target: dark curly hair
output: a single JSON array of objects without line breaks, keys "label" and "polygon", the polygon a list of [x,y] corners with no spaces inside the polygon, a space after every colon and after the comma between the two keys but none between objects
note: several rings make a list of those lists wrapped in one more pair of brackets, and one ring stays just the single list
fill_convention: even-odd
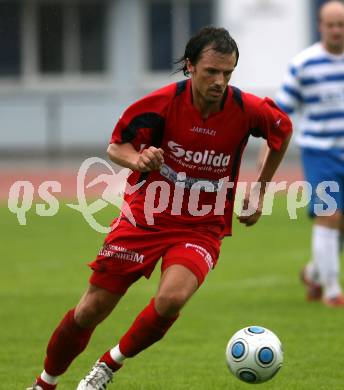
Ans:
[{"label": "dark curly hair", "polygon": [[238,47],[234,39],[230,35],[228,31],[224,28],[218,28],[210,26],[202,28],[199,32],[190,39],[186,45],[184,55],[175,61],[175,64],[180,64],[175,73],[182,71],[186,77],[189,75],[186,64],[187,58],[194,66],[200,58],[203,49],[210,44],[212,49],[223,54],[230,54],[235,53],[236,57],[235,67],[237,65],[239,57],[239,52]]}]

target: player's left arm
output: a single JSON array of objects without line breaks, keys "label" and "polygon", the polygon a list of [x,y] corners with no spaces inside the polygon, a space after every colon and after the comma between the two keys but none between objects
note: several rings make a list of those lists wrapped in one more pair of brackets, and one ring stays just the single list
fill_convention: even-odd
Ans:
[{"label": "player's left arm", "polygon": [[239,221],[247,226],[255,224],[259,219],[262,213],[264,197],[268,184],[272,179],[284,156],[290,141],[292,133],[292,125],[290,120],[287,115],[276,106],[270,99],[266,99],[262,115],[259,115],[257,127],[255,130],[259,129],[262,137],[266,138],[267,142],[267,151],[257,179],[257,183],[253,188],[249,195],[245,197],[243,204],[243,210],[248,210],[252,207],[252,212],[247,212],[238,217]]},{"label": "player's left arm", "polygon": [[[301,108],[302,104],[302,89],[300,79],[300,67],[295,65],[294,63],[291,63],[286,73],[282,84],[277,92],[276,96],[275,101],[278,107],[282,110],[288,115],[291,116]],[[258,168],[261,168],[264,161],[268,152],[268,145],[264,144],[260,149],[258,156],[257,163]]]}]

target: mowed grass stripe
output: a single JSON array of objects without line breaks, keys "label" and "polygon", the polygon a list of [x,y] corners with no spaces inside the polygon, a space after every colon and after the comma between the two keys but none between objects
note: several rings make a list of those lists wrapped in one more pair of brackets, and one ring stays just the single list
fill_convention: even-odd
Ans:
[{"label": "mowed grass stripe", "polygon": [[[307,303],[304,299],[304,291],[299,281],[299,271],[309,256],[310,223],[304,210],[300,210],[298,220],[289,220],[285,205],[286,201],[282,195],[274,204],[273,215],[264,217],[255,227],[247,228],[234,224],[234,237],[225,239],[218,265],[198,292],[183,310],[181,317],[163,340],[127,363],[108,389],[177,390],[248,389],[248,385],[240,382],[229,373],[224,360],[225,345],[232,334],[241,327],[253,324],[265,326],[277,333],[283,343],[285,351],[284,367],[274,380],[258,387],[263,389],[328,390],[343,389],[344,334],[341,330],[344,312],[340,309],[331,310],[318,303]],[[20,226],[4,204],[0,210],[1,250],[0,297],[1,301],[0,366],[1,388],[8,390],[25,389],[41,370],[47,341],[52,331],[63,314],[76,303],[86,286],[89,272],[85,264],[94,258],[105,236],[91,230],[79,214],[63,205],[56,216],[49,218],[38,217],[31,211],[27,216],[28,226]],[[150,280],[140,280],[121,301],[117,309],[96,331],[87,349],[74,363],[60,381],[59,390],[73,390],[103,351],[115,344],[156,290],[159,274],[159,266]],[[100,220],[111,222],[113,210],[109,207],[99,215]]]}]

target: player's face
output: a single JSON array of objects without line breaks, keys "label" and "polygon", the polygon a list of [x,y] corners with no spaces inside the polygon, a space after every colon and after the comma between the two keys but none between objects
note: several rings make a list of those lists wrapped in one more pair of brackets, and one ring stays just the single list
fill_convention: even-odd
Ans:
[{"label": "player's face", "polygon": [[235,67],[236,59],[235,53],[231,54],[222,54],[210,48],[212,47],[206,47],[203,51],[200,58],[194,66],[189,62],[187,63],[188,69],[191,75],[193,91],[206,102],[210,104],[220,102],[233,72]]},{"label": "player's face", "polygon": [[323,43],[328,50],[335,54],[344,52],[344,6],[341,4],[336,2],[334,3],[330,3],[324,7],[320,15],[320,19],[319,28],[321,35]]}]

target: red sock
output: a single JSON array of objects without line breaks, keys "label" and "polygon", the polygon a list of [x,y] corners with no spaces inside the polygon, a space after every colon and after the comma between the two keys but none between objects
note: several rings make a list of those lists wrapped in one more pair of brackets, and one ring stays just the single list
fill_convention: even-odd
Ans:
[{"label": "red sock", "polygon": [[154,297],[145,309],[139,314],[130,328],[127,332],[121,339],[119,343],[119,348],[122,354],[128,357],[132,357],[162,338],[178,317],[178,315],[171,318],[163,317],[159,315],[154,306]]},{"label": "red sock", "polygon": [[35,384],[39,385],[41,387],[45,390],[55,390],[57,385],[52,385],[48,384],[45,382],[39,377],[38,377]]},{"label": "red sock", "polygon": [[65,316],[52,335],[47,348],[47,355],[45,361],[44,367],[47,373],[52,376],[58,376],[64,373],[72,362],[86,347],[90,338],[94,328],[85,329],[80,327],[75,321],[74,314],[75,309],[71,309]]},{"label": "red sock", "polygon": [[114,361],[111,356],[110,353],[110,351],[107,351],[99,360],[100,362],[104,362],[113,372],[118,371],[122,366],[122,364],[120,364]]}]

